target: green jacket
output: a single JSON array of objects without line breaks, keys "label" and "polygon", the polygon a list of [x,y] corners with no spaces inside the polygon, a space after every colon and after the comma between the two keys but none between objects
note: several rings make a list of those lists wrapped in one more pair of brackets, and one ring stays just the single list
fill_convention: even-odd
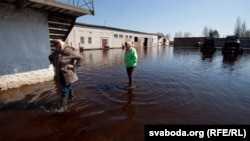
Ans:
[{"label": "green jacket", "polygon": [[137,65],[138,58],[136,49],[132,47],[128,50],[126,50],[124,58],[125,63],[126,67],[132,67]]}]

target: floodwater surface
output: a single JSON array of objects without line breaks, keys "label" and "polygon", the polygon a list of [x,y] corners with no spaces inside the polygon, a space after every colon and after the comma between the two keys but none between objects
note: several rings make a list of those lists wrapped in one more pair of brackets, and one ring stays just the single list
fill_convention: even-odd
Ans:
[{"label": "floodwater surface", "polygon": [[77,98],[73,101],[69,101],[67,111],[61,113],[55,112],[60,104],[60,91],[59,87],[55,85],[53,81],[6,91],[0,93],[0,140],[17,141],[35,140],[38,141],[67,141],[71,140],[80,141],[144,141],[144,124],[151,124],[250,124],[250,50],[244,50],[243,55],[222,55],[220,49],[217,49],[215,53],[201,53],[198,48],[152,47],[154,48],[137,48],[139,58],[138,65],[135,70],[134,77],[136,88],[132,89],[127,89],[128,80],[123,60],[124,50],[120,49],[100,50],[91,50],[83,52],[84,61],[83,66],[77,69],[79,77],[79,81],[74,84],[74,87]]}]

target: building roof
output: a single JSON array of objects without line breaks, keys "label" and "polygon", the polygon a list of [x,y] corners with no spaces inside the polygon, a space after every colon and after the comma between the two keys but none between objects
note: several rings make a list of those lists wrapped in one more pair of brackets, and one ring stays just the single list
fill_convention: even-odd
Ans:
[{"label": "building roof", "polygon": [[159,34],[155,33],[149,33],[138,31],[131,30],[118,28],[114,27],[112,27],[97,25],[89,24],[76,22],[75,25],[82,26],[90,28],[102,29],[113,30],[123,32],[135,33],[140,34],[155,35],[157,36]]},{"label": "building roof", "polygon": [[94,15],[94,11],[92,10],[80,7],[71,5],[65,3],[59,2],[55,0],[1,0],[1,3],[6,3],[16,5],[21,8],[26,7],[43,10],[51,12],[53,12],[68,15],[76,17],[87,15]]}]

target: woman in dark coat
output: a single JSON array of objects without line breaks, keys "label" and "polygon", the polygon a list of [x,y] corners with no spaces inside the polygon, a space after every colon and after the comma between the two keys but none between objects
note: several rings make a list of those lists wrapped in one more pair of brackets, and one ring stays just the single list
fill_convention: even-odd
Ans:
[{"label": "woman in dark coat", "polygon": [[78,79],[77,75],[75,71],[75,67],[77,67],[81,65],[83,58],[79,53],[74,51],[71,47],[60,40],[56,40],[55,43],[55,51],[51,54],[49,55],[49,59],[50,61],[53,65],[55,69],[55,78],[56,82],[62,86],[61,93],[62,98],[61,109],[60,107],[59,111],[64,111],[66,108],[68,98],[70,98],[74,97],[73,91],[72,84],[78,80]]}]

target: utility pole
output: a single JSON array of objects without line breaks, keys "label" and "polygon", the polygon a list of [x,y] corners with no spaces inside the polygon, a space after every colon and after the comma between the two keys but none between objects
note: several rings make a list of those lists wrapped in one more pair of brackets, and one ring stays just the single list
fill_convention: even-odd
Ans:
[{"label": "utility pole", "polygon": [[104,27],[106,24],[106,20],[104,23]]}]

